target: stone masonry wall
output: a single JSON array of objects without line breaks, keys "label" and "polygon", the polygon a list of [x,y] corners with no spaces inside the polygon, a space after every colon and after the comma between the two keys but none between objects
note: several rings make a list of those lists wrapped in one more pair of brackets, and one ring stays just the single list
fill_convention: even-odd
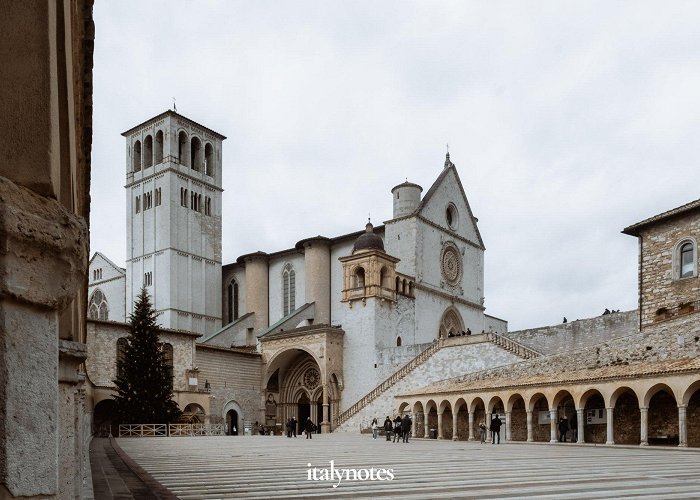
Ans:
[{"label": "stone masonry wall", "polygon": [[490,343],[473,344],[452,346],[445,346],[390,388],[383,394],[337,428],[335,432],[359,432],[361,428],[367,427],[374,416],[383,421],[387,415],[394,416],[398,409],[394,396],[435,382],[445,377],[452,377],[481,370],[492,367],[506,365],[512,366],[522,359]]},{"label": "stone masonry wall", "polygon": [[637,310],[610,314],[587,319],[573,321],[556,325],[510,332],[504,335],[544,354],[553,354],[601,343],[615,338],[632,334],[638,331],[638,319]]},{"label": "stone masonry wall", "polygon": [[487,380],[491,382],[499,377],[514,378],[550,374],[554,375],[569,371],[606,366],[622,365],[644,361],[658,361],[689,358],[700,356],[700,317],[695,313],[677,319],[650,326],[642,332],[610,340],[610,341],[572,351],[539,357],[506,367],[488,369],[448,381],[452,383],[459,381],[476,381]]},{"label": "stone masonry wall", "polygon": [[[659,223],[641,232],[642,243],[641,248],[642,259],[641,264],[642,279],[640,283],[642,327],[652,324],[657,319],[657,311],[662,308],[666,308],[672,316],[680,313],[679,305],[685,302],[694,302],[700,300],[700,277],[697,272],[698,267],[697,256],[697,244],[700,240],[700,219],[696,214]],[[695,241],[696,249],[696,272],[694,277],[679,279],[678,256],[679,249],[676,245],[687,238],[691,238]]]}]

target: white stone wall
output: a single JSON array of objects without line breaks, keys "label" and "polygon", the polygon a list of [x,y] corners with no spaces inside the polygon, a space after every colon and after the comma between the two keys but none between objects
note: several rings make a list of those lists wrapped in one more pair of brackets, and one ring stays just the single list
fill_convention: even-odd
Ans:
[{"label": "white stone wall", "polygon": [[385,235],[384,239],[385,249],[387,253],[400,259],[396,266],[396,271],[400,273],[412,276],[416,276],[416,252],[417,230],[417,219],[414,217],[393,222],[389,221],[385,226]]},{"label": "white stone wall", "polygon": [[[522,361],[519,357],[490,343],[481,343],[455,346],[445,346],[391,387],[383,394],[341,425],[336,431],[343,432],[359,432],[362,427],[366,427],[374,417],[381,421],[388,415],[393,417],[397,414],[398,410],[394,396],[449,378],[456,377],[490,368],[516,363]],[[358,398],[347,406],[354,404]]]},{"label": "white stone wall", "polygon": [[305,274],[304,255],[299,252],[286,252],[278,257],[270,257],[269,263],[269,325],[273,325],[283,317],[283,270],[287,263],[290,263],[295,272],[295,308],[299,307],[305,303]]},{"label": "white stone wall", "polygon": [[[88,284],[88,301],[96,289],[99,289],[105,296],[107,300],[109,309],[108,320],[122,322],[126,321],[126,305],[125,301],[126,287],[126,274],[122,270],[117,268],[100,253],[96,253],[89,265]],[[96,270],[101,270],[101,277],[98,279],[94,279]]]},{"label": "white stone wall", "polygon": [[347,332],[347,328],[353,327],[345,317],[345,304],[341,302],[344,279],[342,265],[338,260],[339,258],[351,255],[354,241],[350,240],[333,245],[331,249],[331,256],[330,260],[331,264],[331,291],[330,295],[331,299],[331,325],[343,325],[343,329]]}]

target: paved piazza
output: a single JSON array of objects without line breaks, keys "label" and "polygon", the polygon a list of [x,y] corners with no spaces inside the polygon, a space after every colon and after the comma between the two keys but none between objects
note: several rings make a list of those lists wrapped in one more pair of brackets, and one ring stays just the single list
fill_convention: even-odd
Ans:
[{"label": "paved piazza", "polygon": [[[668,498],[700,498],[700,450],[594,446],[590,445],[505,444],[493,446],[461,441],[414,440],[408,444],[387,442],[381,436],[375,441],[368,435],[329,434],[315,436],[312,440],[262,436],[246,437],[141,438],[121,438],[116,441],[134,460],[180,498],[222,498],[379,497],[426,498],[472,497],[477,498],[610,498],[633,497]],[[309,481],[307,464],[320,468],[328,468],[330,459],[336,468],[365,469],[393,469],[394,481],[342,481],[335,490],[330,481]]]}]

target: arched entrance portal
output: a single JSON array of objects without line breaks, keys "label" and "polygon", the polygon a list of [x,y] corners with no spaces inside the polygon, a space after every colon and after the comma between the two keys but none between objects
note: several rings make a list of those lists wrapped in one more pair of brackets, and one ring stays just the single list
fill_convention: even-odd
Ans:
[{"label": "arched entrance portal", "polygon": [[238,412],[235,410],[229,410],[226,415],[226,434],[228,435],[235,436],[239,434],[240,430],[238,427]]},{"label": "arched entrance portal", "polygon": [[[115,417],[115,403],[113,399],[104,399],[95,405],[93,416],[93,434],[99,437],[109,437],[112,427],[115,423],[114,419]],[[116,435],[113,431],[112,435]]]},{"label": "arched entrance portal", "polygon": [[291,417],[297,420],[297,432],[302,432],[309,417],[320,433],[323,424],[330,431],[332,421],[337,414],[340,395],[337,376],[333,373],[325,374],[314,356],[304,349],[290,348],[276,355],[267,367],[265,382],[265,398],[276,403],[275,407],[270,406],[271,412],[266,411],[266,425],[283,431]]},{"label": "arched entrance portal", "polygon": [[464,325],[460,313],[453,307],[449,307],[444,313],[440,322],[438,336],[440,338],[448,338],[464,331]]}]

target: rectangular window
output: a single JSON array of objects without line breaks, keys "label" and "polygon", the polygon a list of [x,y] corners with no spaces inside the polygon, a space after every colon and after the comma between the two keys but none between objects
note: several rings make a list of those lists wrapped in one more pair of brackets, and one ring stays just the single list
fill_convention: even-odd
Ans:
[{"label": "rectangular window", "polygon": [[140,206],[141,198],[140,196],[136,196],[135,203],[135,213],[140,213],[141,209],[141,204]]},{"label": "rectangular window", "polygon": [[155,206],[160,206],[162,202],[161,192],[161,188],[157,188],[155,191]]}]

